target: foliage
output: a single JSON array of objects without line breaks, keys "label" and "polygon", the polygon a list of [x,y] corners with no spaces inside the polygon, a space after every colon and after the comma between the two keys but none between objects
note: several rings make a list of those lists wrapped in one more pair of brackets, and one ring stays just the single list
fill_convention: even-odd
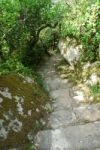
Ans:
[{"label": "foliage", "polygon": [[95,102],[100,102],[100,84],[98,83],[92,86],[90,86],[91,93],[93,96]]},{"label": "foliage", "polygon": [[21,62],[18,55],[12,55],[14,56],[10,56],[5,62],[0,64],[0,75],[4,74],[13,73],[22,73],[22,74],[31,76],[32,72],[32,70],[27,67],[24,66]]},{"label": "foliage", "polygon": [[78,0],[76,4],[72,5],[65,13],[64,18],[61,23],[61,31],[60,33],[62,37],[70,36],[68,37],[77,39],[77,42],[81,43],[83,46],[84,52],[82,58],[83,61],[94,61],[99,59],[99,52],[100,34],[100,2],[92,0],[93,1],[87,0],[89,1],[83,0],[80,1]]},{"label": "foliage", "polygon": [[[15,51],[18,53],[20,50],[25,56],[22,57],[24,60],[27,55],[28,54],[33,56],[34,57],[38,55],[41,53],[38,54],[38,47],[37,50],[37,55],[35,52],[35,56],[34,55],[34,51],[33,54],[31,53],[31,50],[34,49],[35,44],[38,42],[40,33],[44,28],[49,27],[51,28],[55,26],[59,19],[61,13],[59,8],[59,4],[57,5],[53,5],[51,2],[51,0],[18,0],[17,1],[13,0],[12,1],[8,0],[0,0],[0,7],[1,11],[0,18],[0,54],[1,54],[3,59],[7,59],[7,57]],[[24,54],[23,52],[24,50]],[[6,52],[6,56],[5,54]]]}]

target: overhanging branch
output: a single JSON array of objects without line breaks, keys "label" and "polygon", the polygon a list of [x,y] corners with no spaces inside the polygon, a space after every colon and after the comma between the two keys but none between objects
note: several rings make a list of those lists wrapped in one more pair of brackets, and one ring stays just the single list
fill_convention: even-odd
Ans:
[{"label": "overhanging branch", "polygon": [[37,32],[37,37],[39,37],[40,32],[44,29],[48,27],[51,28],[55,28],[58,24],[58,22],[57,22],[53,24],[48,23],[40,27]]}]

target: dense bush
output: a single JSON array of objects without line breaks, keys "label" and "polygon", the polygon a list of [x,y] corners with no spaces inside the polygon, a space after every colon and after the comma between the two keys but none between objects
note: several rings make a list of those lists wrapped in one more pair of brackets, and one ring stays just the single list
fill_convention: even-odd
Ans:
[{"label": "dense bush", "polygon": [[98,60],[99,56],[99,52],[100,34],[100,2],[92,0],[93,1],[87,0],[88,1],[84,0],[79,1],[79,0],[75,4],[69,7],[65,13],[64,18],[61,23],[61,31],[60,33],[62,37],[70,36],[68,37],[77,39],[77,42],[81,43],[83,47],[84,51],[82,58],[83,61],[89,61],[94,62],[92,61]]},{"label": "dense bush", "polygon": [[[42,30],[48,27],[48,28],[52,29],[56,27],[61,16],[62,9],[61,8],[59,4],[55,5],[51,4],[51,0],[12,0],[0,0],[0,11],[1,9],[0,18],[0,60],[4,62],[11,57],[8,57],[16,54],[16,53],[20,55],[21,57],[22,62],[29,65],[35,63],[37,64],[41,59],[45,53],[46,52],[44,49],[43,44],[40,40],[40,34]],[[47,39],[44,44],[48,42],[52,42],[49,40],[49,33]]]}]

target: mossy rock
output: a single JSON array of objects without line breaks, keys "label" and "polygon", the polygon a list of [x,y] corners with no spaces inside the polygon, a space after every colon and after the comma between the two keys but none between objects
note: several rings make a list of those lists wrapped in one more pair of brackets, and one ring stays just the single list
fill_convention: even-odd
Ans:
[{"label": "mossy rock", "polygon": [[11,75],[6,75],[0,76],[0,149],[7,148],[9,148],[19,146],[26,144],[29,140],[28,136],[30,133],[33,137],[34,139],[34,136],[39,129],[42,128],[41,118],[45,118],[47,113],[45,107],[46,104],[49,99],[49,97],[48,95],[40,85],[39,85],[32,79],[31,78],[22,76],[23,75],[9,74]]}]

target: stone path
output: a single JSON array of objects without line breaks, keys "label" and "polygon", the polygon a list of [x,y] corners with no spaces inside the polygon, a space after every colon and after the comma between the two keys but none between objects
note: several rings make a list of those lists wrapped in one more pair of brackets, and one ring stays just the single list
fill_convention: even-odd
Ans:
[{"label": "stone path", "polygon": [[61,59],[61,58],[58,53],[56,55],[51,57],[50,59],[46,61],[45,65],[42,67],[40,72],[42,75],[44,79],[44,84],[49,92],[53,100],[52,104],[53,110],[48,119],[47,129],[38,133],[35,141],[38,146],[39,150],[100,150],[100,121],[99,123],[100,117],[100,104],[94,104],[90,105],[82,104],[77,104],[77,103],[73,98],[73,90],[71,84],[69,84],[67,80],[61,79],[57,74],[55,70],[55,66]]}]

